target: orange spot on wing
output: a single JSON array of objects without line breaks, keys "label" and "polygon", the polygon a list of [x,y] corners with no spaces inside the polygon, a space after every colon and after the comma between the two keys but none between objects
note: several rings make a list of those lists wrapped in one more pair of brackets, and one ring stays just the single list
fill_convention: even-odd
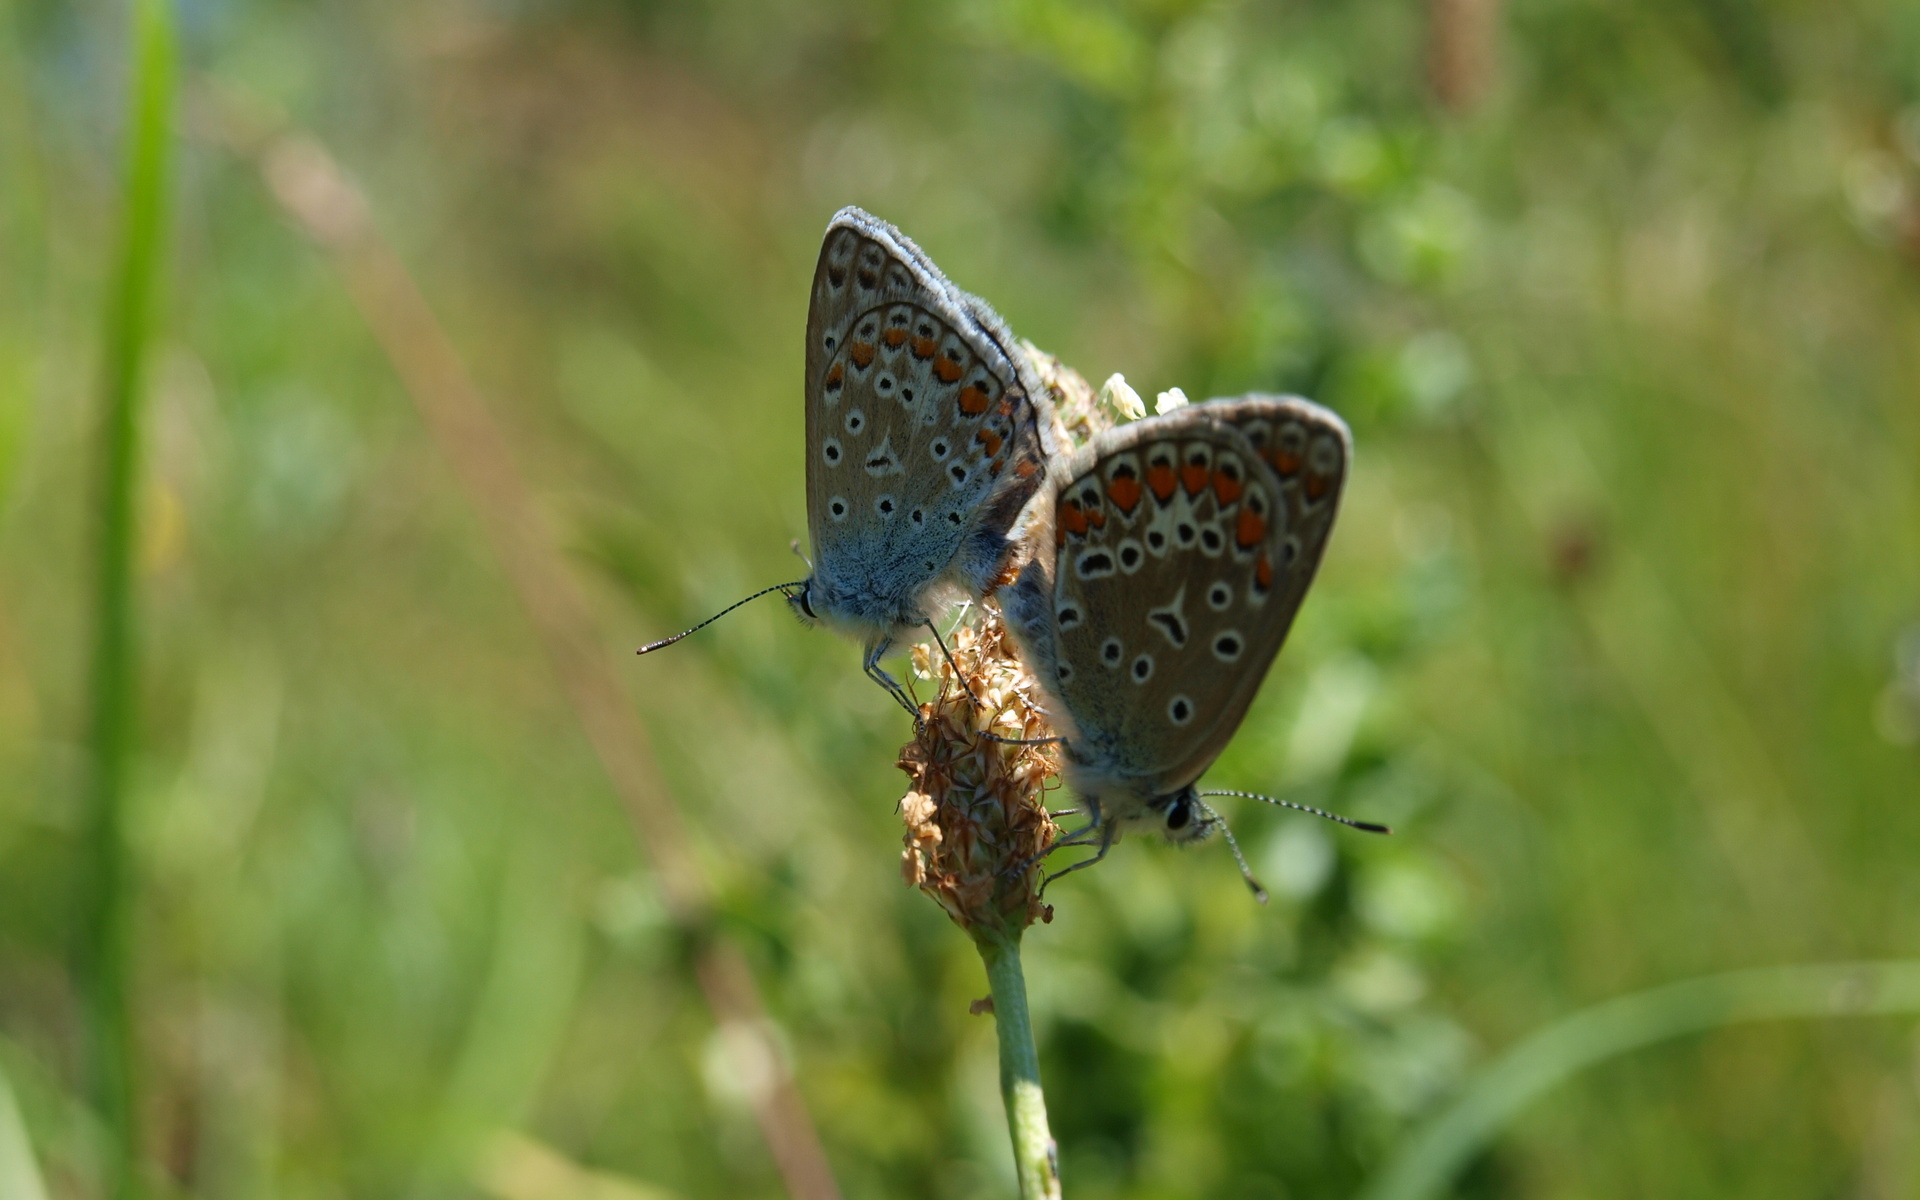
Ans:
[{"label": "orange spot on wing", "polygon": [[983,428],[975,434],[975,440],[981,443],[986,449],[987,456],[991,458],[999,453],[1003,439],[998,433],[991,429]]},{"label": "orange spot on wing", "polygon": [[1084,536],[1087,532],[1089,523],[1087,515],[1077,500],[1069,499],[1062,503],[1059,510],[1058,521],[1060,528],[1075,535]]},{"label": "orange spot on wing", "polygon": [[913,340],[912,351],[915,357],[923,359],[930,357],[934,354],[936,347],[936,342],[933,338],[923,337],[918,337]]},{"label": "orange spot on wing", "polygon": [[864,342],[855,342],[849,348],[849,354],[857,367],[864,369],[872,363],[877,353],[876,348],[872,343]]},{"label": "orange spot on wing", "polygon": [[1257,561],[1255,571],[1255,585],[1262,593],[1271,589],[1273,578],[1273,570],[1271,562],[1267,554],[1262,552]]},{"label": "orange spot on wing", "polygon": [[1004,460],[998,459],[994,459],[990,462],[989,469],[989,474],[991,478],[998,478],[1004,465]]},{"label": "orange spot on wing", "polygon": [[826,377],[826,386],[830,389],[837,388],[842,384],[844,376],[844,365],[836,360],[830,369]]},{"label": "orange spot on wing", "polygon": [[[989,405],[989,397],[978,388],[970,384],[960,390],[958,401],[960,409],[969,416],[977,416],[984,412]],[[950,361],[943,358],[939,362]]]},{"label": "orange spot on wing", "polygon": [[1236,543],[1242,549],[1250,548],[1260,543],[1266,535],[1267,523],[1265,519],[1249,507],[1241,507],[1236,525]]},{"label": "orange spot on wing", "polygon": [[1088,520],[1094,528],[1103,528],[1107,522],[1107,515],[1103,508],[1095,508],[1086,514]]},{"label": "orange spot on wing", "polygon": [[1159,502],[1166,503],[1173,495],[1176,485],[1176,474],[1170,466],[1163,463],[1151,466],[1147,474],[1147,485]]},{"label": "orange spot on wing", "polygon": [[958,363],[944,355],[940,355],[935,360],[933,366],[936,374],[942,382],[949,383],[957,382],[963,372]]},{"label": "orange spot on wing", "polygon": [[1038,470],[1037,464],[1029,459],[1024,459],[1016,465],[1015,472],[1020,479],[1030,479]]},{"label": "orange spot on wing", "polygon": [[1234,503],[1241,495],[1244,489],[1242,481],[1223,471],[1216,470],[1213,474],[1213,489],[1219,505],[1223,507]]},{"label": "orange spot on wing", "polygon": [[1291,476],[1298,471],[1302,463],[1300,453],[1277,446],[1272,448],[1269,462],[1282,476]]},{"label": "orange spot on wing", "polygon": [[1203,465],[1195,465],[1189,464],[1181,469],[1181,481],[1186,492],[1190,495],[1196,495],[1207,486],[1209,479],[1209,470]]},{"label": "orange spot on wing", "polygon": [[904,328],[893,327],[887,329],[883,334],[883,339],[890,348],[898,349],[907,339],[907,332]]},{"label": "orange spot on wing", "polygon": [[1118,475],[1108,483],[1106,495],[1113,504],[1124,513],[1131,515],[1141,498],[1143,491],[1138,480],[1131,475]]},{"label": "orange spot on wing", "polygon": [[1307,477],[1305,484],[1305,491],[1308,497],[1313,500],[1319,500],[1329,489],[1331,481],[1329,477],[1315,473],[1310,473]]}]

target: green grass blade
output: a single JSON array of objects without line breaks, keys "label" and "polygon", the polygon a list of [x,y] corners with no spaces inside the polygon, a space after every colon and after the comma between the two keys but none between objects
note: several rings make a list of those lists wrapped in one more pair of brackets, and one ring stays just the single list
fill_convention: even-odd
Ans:
[{"label": "green grass blade", "polygon": [[1660,1041],[1738,1023],[1782,1019],[1920,1013],[1920,962],[1899,961],[1762,968],[1688,980],[1608,1001],[1576,1013],[1519,1043],[1492,1064],[1444,1111],[1415,1133],[1362,1194],[1361,1200],[1421,1200],[1442,1195],[1449,1181],[1516,1115],[1538,1097],[1589,1066]]},{"label": "green grass blade", "polygon": [[141,1192],[132,1017],[128,992],[132,882],[125,827],[126,794],[134,733],[135,669],[133,575],[137,528],[136,497],[140,439],[139,404],[163,239],[170,158],[174,62],[172,16],[165,0],[133,0],[129,42],[131,71],[123,185],[121,238],[105,302],[99,443],[90,751],[87,913],[82,969],[91,1048],[94,1097],[111,1138],[110,1195],[129,1198]]}]

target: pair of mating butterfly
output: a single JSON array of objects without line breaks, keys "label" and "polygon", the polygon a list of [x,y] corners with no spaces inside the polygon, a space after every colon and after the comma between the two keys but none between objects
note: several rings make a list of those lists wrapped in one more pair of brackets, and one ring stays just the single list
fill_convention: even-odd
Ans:
[{"label": "pair of mating butterfly", "polygon": [[[1076,451],[1064,444],[1046,387],[1004,323],[983,301],[957,289],[918,247],[890,224],[849,207],[831,219],[816,269],[807,326],[805,398],[809,532],[816,557],[810,578],[759,592],[782,591],[799,616],[864,640],[864,671],[918,717],[918,709],[879,664],[895,640],[927,629],[949,604],[995,590],[1026,540],[1027,560],[1001,598],[1003,614],[1048,702],[1069,783],[1086,804],[1091,824],[1062,844],[1099,845],[1098,859],[1127,826],[1156,826],[1173,841],[1196,841],[1225,826],[1201,798],[1195,784],[1235,732],[1292,622],[1322,556],[1350,459],[1350,435],[1337,415],[1302,399],[1259,396],[1213,400],[1106,430]],[[1274,800],[1376,833],[1386,828]]]}]

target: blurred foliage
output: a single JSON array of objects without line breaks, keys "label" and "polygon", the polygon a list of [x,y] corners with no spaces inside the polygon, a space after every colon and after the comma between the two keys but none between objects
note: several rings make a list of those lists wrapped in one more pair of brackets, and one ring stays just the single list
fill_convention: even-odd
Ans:
[{"label": "blurred foliage", "polygon": [[[461,497],[338,280],[214,133],[193,90],[211,80],[282,107],[353,169],[507,425],[601,608],[612,656],[795,570],[785,545],[803,530],[799,384],[806,285],[826,216],[856,202],[902,225],[962,284],[1093,379],[1121,370],[1143,391],[1300,390],[1349,417],[1360,457],[1322,580],[1245,728],[1209,779],[1393,822],[1397,837],[1370,840],[1243,803],[1228,813],[1277,899],[1256,909],[1223,850],[1131,844],[1059,889],[1026,963],[1070,1197],[1345,1196],[1492,1051],[1581,1004],[1686,976],[1765,963],[1911,955],[1920,941],[1920,402],[1920,9],[1887,0],[1515,0],[1452,5],[1073,0],[283,3],[180,5],[187,97],[143,487],[143,729],[130,812],[142,876],[135,985],[155,1164],[182,1197],[545,1195],[776,1196],[779,1185],[614,801]],[[1010,1172],[972,948],[897,875],[900,716],[838,640],[804,634],[767,603],[626,672],[768,996],[848,1196],[1004,1196]],[[83,1102],[73,955],[81,914],[88,439],[116,186],[124,7],[9,0],[0,31],[0,1058],[55,1197],[92,1196],[101,1176],[99,1121]],[[1920,1047],[1909,1021],[1734,1028],[1602,1066],[1522,1119],[1461,1185],[1472,1196],[1912,1196],[1920,1187]],[[1492,44],[1466,110],[1432,100],[1429,13],[1483,13]]]}]

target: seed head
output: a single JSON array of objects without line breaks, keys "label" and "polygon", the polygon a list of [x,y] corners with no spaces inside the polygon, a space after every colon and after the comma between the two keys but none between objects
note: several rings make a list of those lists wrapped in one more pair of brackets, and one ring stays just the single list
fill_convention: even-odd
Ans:
[{"label": "seed head", "polygon": [[1059,833],[1044,804],[1047,781],[1059,771],[1053,746],[1010,745],[982,736],[985,731],[1009,740],[1050,737],[1035,684],[1021,664],[991,601],[979,608],[977,620],[946,639],[953,663],[934,645],[914,647],[915,673],[939,686],[938,698],[921,707],[922,724],[915,738],[903,748],[899,763],[912,782],[899,808],[907,829],[901,867],[906,881],[928,894],[964,929],[976,936],[1019,932],[1036,920],[1051,921],[1052,909],[1039,900],[1043,857]]}]

